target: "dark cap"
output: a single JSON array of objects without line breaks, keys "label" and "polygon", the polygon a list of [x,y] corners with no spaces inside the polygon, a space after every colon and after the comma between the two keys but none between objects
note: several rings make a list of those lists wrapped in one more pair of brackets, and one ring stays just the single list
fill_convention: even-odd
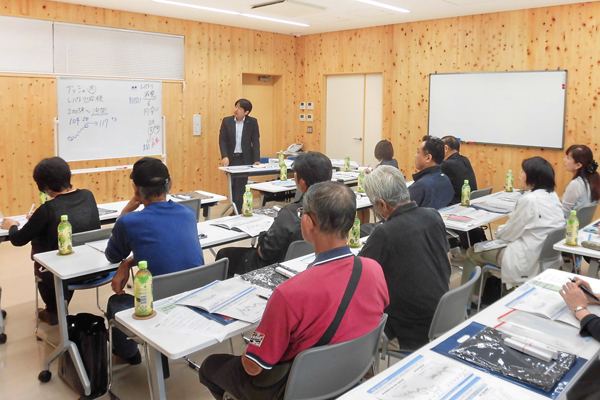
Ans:
[{"label": "dark cap", "polygon": [[170,179],[169,172],[165,164],[156,158],[144,157],[136,162],[133,167],[133,170],[130,176],[136,186],[143,187],[152,187],[161,186],[167,184]]}]

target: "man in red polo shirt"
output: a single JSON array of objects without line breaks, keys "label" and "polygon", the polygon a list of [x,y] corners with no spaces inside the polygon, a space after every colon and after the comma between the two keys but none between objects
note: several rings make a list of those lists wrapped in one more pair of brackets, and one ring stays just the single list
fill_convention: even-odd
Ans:
[{"label": "man in red polo shirt", "polygon": [[[294,358],[302,351],[315,346],[338,343],[354,339],[374,330],[380,322],[385,308],[389,303],[387,285],[380,265],[372,259],[354,257],[346,243],[347,234],[353,223],[356,210],[356,199],[354,193],[344,185],[332,182],[323,182],[311,186],[304,196],[301,221],[302,232],[304,239],[315,246],[316,258],[309,268],[276,288],[268,302],[262,321],[252,336],[248,347],[242,356],[223,354],[209,356],[203,363],[199,374],[200,382],[209,388],[215,399],[221,400],[226,391],[239,400],[283,398],[288,372]],[[349,302],[342,302],[343,297],[350,298]]]}]

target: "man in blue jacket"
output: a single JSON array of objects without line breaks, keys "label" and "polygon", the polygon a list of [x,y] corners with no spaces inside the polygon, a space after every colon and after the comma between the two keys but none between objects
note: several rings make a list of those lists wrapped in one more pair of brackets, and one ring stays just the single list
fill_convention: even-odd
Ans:
[{"label": "man in blue jacket", "polygon": [[428,207],[438,209],[445,207],[450,204],[455,192],[449,179],[441,170],[440,165],[444,159],[444,143],[441,139],[430,136],[424,136],[421,145],[419,146],[415,155],[415,167],[419,172],[413,175],[414,183],[409,187],[410,199],[415,202],[420,207]]}]

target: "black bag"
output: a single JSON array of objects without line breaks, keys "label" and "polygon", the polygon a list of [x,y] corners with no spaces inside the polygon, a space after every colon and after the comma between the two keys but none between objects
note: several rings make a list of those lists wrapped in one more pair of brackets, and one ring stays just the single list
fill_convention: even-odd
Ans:
[{"label": "black bag", "polygon": [[495,276],[488,276],[486,280],[485,286],[482,294],[482,298],[480,299],[481,303],[486,305],[490,305],[494,303],[501,298],[501,293],[502,283],[501,279]]},{"label": "black bag", "polygon": [[[460,232],[459,237],[460,242],[460,246],[464,249],[469,249],[469,238],[471,246],[475,245],[474,244],[488,240],[485,233],[484,229],[480,227],[471,230],[467,232]],[[470,236],[467,239],[467,233]]]},{"label": "black bag", "polygon": [[[68,338],[77,346],[90,382],[91,388],[90,398],[96,398],[106,393],[108,381],[107,368],[107,344],[108,336],[103,317],[87,313],[81,313],[74,316],[70,315],[67,316]],[[60,356],[59,363],[59,376],[75,391],[84,396],[84,390],[68,350]]]}]

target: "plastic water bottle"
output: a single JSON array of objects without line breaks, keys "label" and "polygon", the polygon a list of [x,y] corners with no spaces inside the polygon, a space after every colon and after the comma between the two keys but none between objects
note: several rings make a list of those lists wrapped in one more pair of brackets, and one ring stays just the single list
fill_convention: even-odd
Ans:
[{"label": "plastic water bottle", "polygon": [[571,210],[571,214],[567,220],[566,233],[566,244],[570,246],[578,246],[578,239],[579,221],[576,214],[576,210]]},{"label": "plastic water bottle", "polygon": [[355,248],[360,247],[360,221],[357,214],[356,214],[354,222],[348,234],[348,245],[351,247]]},{"label": "plastic water bottle", "polygon": [[72,227],[68,220],[68,215],[61,215],[61,221],[58,226],[58,249],[60,255],[67,255],[73,253],[72,242]]},{"label": "plastic water bottle", "polygon": [[514,182],[514,177],[512,171],[513,170],[509,170],[507,175],[506,178],[506,189],[505,187],[506,192],[513,192]]},{"label": "plastic water bottle", "polygon": [[143,317],[150,316],[153,312],[153,279],[152,274],[147,270],[147,261],[141,261],[137,264],[139,269],[134,278],[135,315]]},{"label": "plastic water bottle", "polygon": [[281,149],[279,153],[278,152],[279,166],[282,167],[280,166],[285,165],[284,156],[283,152]]},{"label": "plastic water bottle", "polygon": [[359,193],[363,193],[365,192],[364,188],[364,184],[365,174],[364,170],[362,170],[359,172],[358,181],[358,185],[357,192]]},{"label": "plastic water bottle", "polygon": [[464,206],[469,206],[470,204],[470,199],[471,191],[468,180],[464,180],[464,183],[462,187],[461,194],[461,205]]},{"label": "plastic water bottle", "polygon": [[[246,190],[243,196],[242,215],[245,217],[249,217],[253,215],[252,211],[253,209],[253,196],[250,190],[249,186],[246,186]],[[287,172],[286,170],[286,174],[287,176]]]},{"label": "plastic water bottle", "polygon": [[344,172],[349,172],[350,170],[350,158],[348,154],[346,154],[344,161]]},{"label": "plastic water bottle", "polygon": [[284,162],[281,166],[280,164],[280,181],[287,181],[288,177],[288,173],[286,164]]}]

